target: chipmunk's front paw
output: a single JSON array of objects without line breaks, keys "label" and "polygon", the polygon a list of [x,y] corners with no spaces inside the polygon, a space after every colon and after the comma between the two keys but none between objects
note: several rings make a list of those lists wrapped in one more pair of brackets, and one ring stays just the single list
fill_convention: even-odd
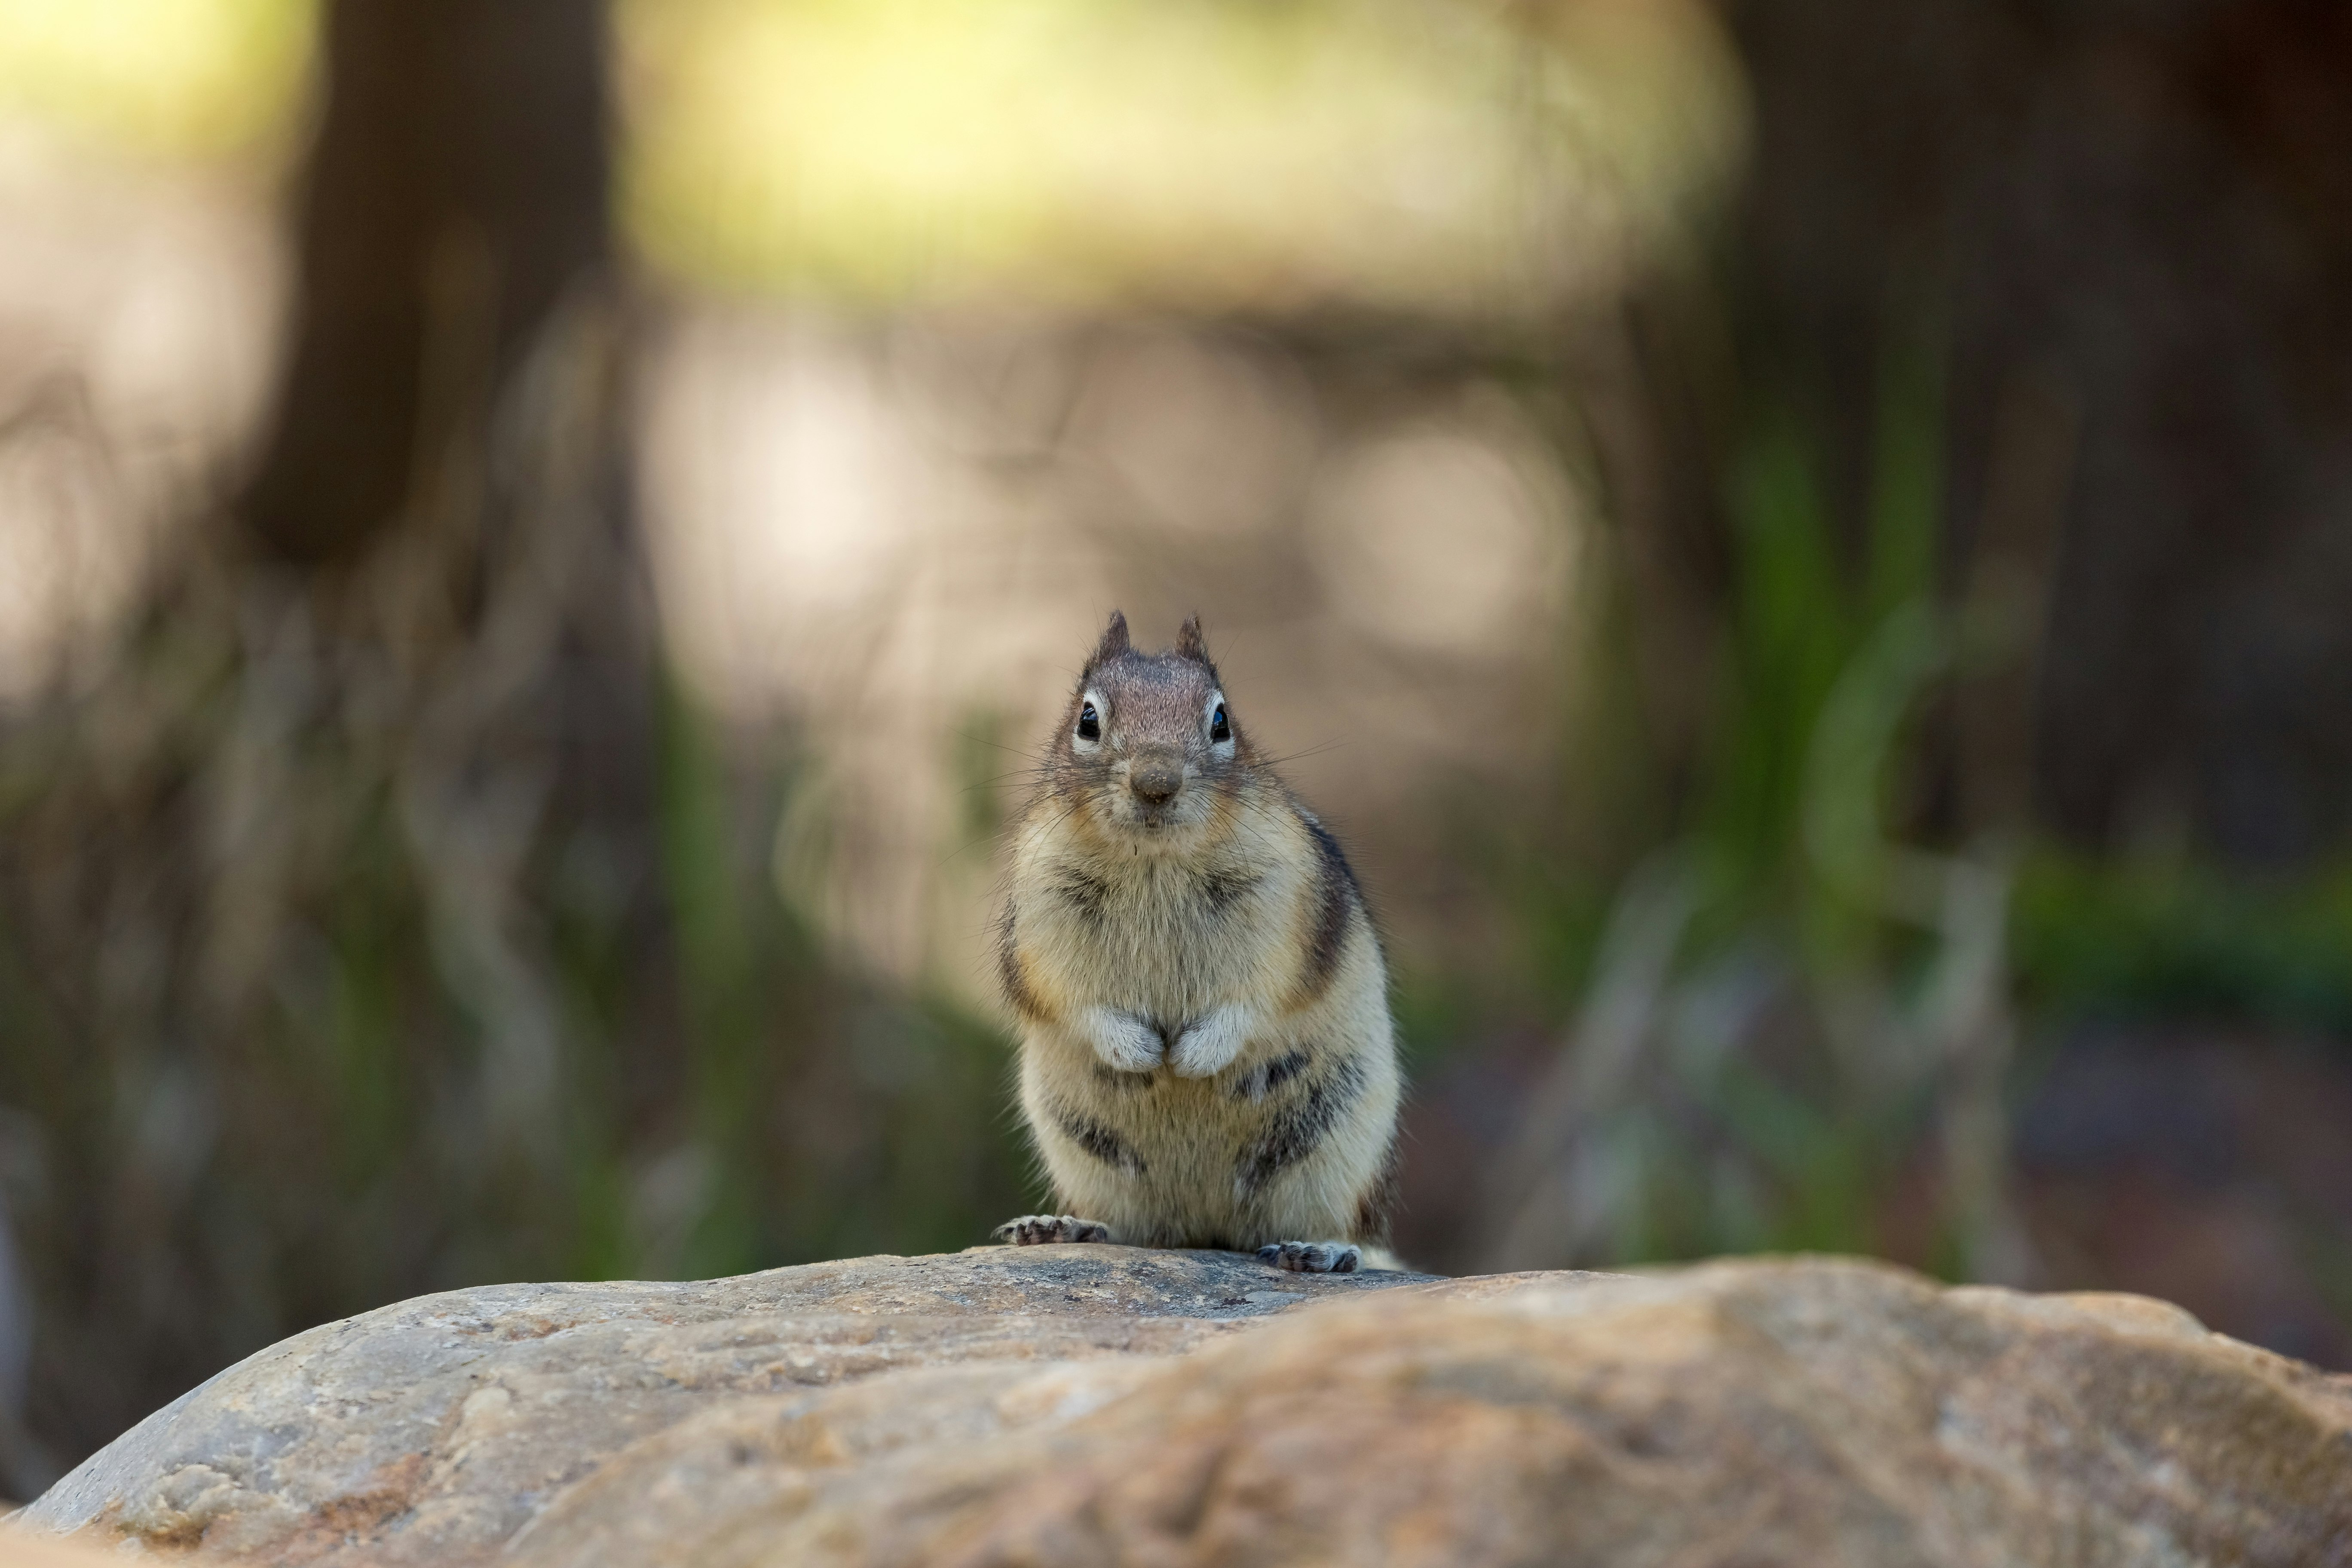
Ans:
[{"label": "chipmunk's front paw", "polygon": [[1230,1065],[1244,1047],[1255,1016],[1245,1005],[1223,1005],[1185,1026],[1168,1051],[1168,1063],[1177,1076],[1190,1078],[1211,1077]]},{"label": "chipmunk's front paw", "polygon": [[1150,1072],[1160,1065],[1166,1045],[1159,1029],[1137,1016],[1100,1005],[1087,1010],[1081,1017],[1080,1027],[1100,1061],[1117,1071]]},{"label": "chipmunk's front paw", "polygon": [[1110,1240],[1109,1228],[1101,1223],[1069,1215],[1034,1215],[1011,1220],[999,1226],[992,1233],[993,1239],[1014,1246],[1025,1246],[1064,1243],[1105,1243]]},{"label": "chipmunk's front paw", "polygon": [[1259,1248],[1256,1255],[1261,1262],[1292,1272],[1348,1274],[1357,1271],[1361,1253],[1356,1245],[1337,1242],[1307,1243],[1292,1241],[1272,1244]]}]

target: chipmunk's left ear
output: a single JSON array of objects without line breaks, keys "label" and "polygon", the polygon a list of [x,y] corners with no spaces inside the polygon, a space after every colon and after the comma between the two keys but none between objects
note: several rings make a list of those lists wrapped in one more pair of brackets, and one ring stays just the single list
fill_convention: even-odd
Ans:
[{"label": "chipmunk's left ear", "polygon": [[1129,631],[1126,618],[1121,611],[1114,610],[1087,667],[1089,673],[1102,664],[1130,651]]},{"label": "chipmunk's left ear", "polygon": [[1181,627],[1174,647],[1174,651],[1178,656],[1203,663],[1209,662],[1198,615],[1187,616]]}]

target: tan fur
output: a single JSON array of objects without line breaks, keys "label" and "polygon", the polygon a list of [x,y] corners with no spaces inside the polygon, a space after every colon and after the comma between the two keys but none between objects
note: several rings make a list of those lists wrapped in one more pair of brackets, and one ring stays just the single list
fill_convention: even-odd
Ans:
[{"label": "tan fur", "polygon": [[[1242,1248],[1301,1239],[1383,1243],[1400,1085],[1381,952],[1371,923],[1339,849],[1238,732],[1221,756],[1200,706],[1221,689],[1192,626],[1176,652],[1149,660],[1128,650],[1120,620],[1080,685],[1041,789],[1014,829],[1002,953],[1007,992],[1022,1024],[1021,1104],[1061,1204],[1129,1244]],[[1136,766],[1181,751],[1184,784],[1156,817],[1129,787]],[[1084,756],[1069,738],[1088,694],[1110,704],[1100,744]]]}]

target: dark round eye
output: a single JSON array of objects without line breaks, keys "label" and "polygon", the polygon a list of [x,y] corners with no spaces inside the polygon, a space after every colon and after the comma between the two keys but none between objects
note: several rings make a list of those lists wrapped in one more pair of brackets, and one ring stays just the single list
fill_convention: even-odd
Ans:
[{"label": "dark round eye", "polygon": [[1222,742],[1231,739],[1231,731],[1225,708],[1221,702],[1214,710],[1211,719],[1210,734],[1213,742]]},{"label": "dark round eye", "polygon": [[1098,740],[1100,736],[1099,718],[1095,705],[1091,701],[1083,703],[1076,732],[1079,738],[1091,741]]}]

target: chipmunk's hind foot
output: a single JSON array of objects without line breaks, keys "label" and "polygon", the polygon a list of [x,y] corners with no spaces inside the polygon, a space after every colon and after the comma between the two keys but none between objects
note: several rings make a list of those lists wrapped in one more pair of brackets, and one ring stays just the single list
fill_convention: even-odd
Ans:
[{"label": "chipmunk's hind foot", "polygon": [[992,1234],[994,1240],[1014,1246],[1026,1246],[1065,1243],[1107,1243],[1112,1238],[1108,1227],[1101,1223],[1071,1215],[1034,1215],[1015,1218],[998,1226]]},{"label": "chipmunk's hind foot", "polygon": [[1291,1241],[1273,1244],[1258,1248],[1256,1256],[1262,1263],[1291,1272],[1347,1274],[1356,1272],[1360,1259],[1360,1249],[1355,1245],[1339,1242],[1311,1243]]}]

